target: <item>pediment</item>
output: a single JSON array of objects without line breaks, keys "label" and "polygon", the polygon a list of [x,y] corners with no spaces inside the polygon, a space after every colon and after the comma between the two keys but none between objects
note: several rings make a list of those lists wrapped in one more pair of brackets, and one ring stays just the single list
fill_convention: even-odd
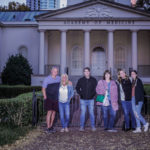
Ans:
[{"label": "pediment", "polygon": [[149,14],[145,12],[141,12],[129,7],[121,5],[114,4],[98,0],[97,1],[91,2],[88,1],[88,2],[81,3],[79,6],[79,4],[67,7],[63,9],[57,10],[56,11],[44,14],[40,15],[42,16],[37,17],[37,20],[50,20],[56,18],[56,19],[69,18],[106,18],[135,18],[150,17],[150,14]]}]

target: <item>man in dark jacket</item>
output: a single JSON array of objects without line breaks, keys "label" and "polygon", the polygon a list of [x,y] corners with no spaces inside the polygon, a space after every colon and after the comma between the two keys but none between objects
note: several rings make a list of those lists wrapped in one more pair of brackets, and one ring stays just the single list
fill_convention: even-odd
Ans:
[{"label": "man in dark jacket", "polygon": [[92,131],[96,131],[95,124],[94,107],[94,96],[96,95],[96,91],[97,81],[95,78],[90,75],[90,68],[86,67],[85,69],[84,67],[84,77],[80,78],[78,81],[78,82],[76,86],[76,90],[77,92],[80,96],[81,115],[80,116],[80,131],[84,131],[85,117],[86,109],[88,105],[88,107],[90,116]]}]

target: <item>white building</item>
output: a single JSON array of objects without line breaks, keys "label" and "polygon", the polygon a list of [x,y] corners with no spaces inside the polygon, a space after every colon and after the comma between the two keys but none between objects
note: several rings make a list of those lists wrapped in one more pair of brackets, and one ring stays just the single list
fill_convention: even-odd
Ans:
[{"label": "white building", "polygon": [[[128,6],[101,0],[96,0],[92,1],[87,1],[77,4],[68,6],[68,7],[53,11],[41,12],[27,12],[31,15],[25,13],[24,15],[19,12],[15,17],[7,12],[2,15],[6,17],[4,20],[0,12],[0,70],[1,73],[9,55],[21,52],[26,56],[33,68],[32,85],[42,84],[43,79],[49,72],[50,68],[54,65],[59,67],[61,73],[68,72],[70,78],[74,81],[79,78],[82,74],[83,67],[87,66],[91,67],[92,75],[99,78],[102,76],[105,69],[110,69],[115,76],[118,68],[125,68],[128,74],[130,68],[137,69],[141,78],[142,78],[144,82],[150,82],[150,14],[144,11],[135,9]],[[36,16],[36,22],[33,17]]]}]

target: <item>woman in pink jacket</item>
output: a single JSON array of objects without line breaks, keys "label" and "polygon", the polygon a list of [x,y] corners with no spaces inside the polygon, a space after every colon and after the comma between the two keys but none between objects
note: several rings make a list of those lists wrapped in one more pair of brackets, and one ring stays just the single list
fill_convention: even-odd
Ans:
[{"label": "woman in pink jacket", "polygon": [[[105,95],[104,101],[103,103],[97,102],[97,105],[101,105],[102,106],[103,114],[104,126],[104,130],[106,130],[110,132],[117,132],[114,128],[114,123],[116,115],[116,111],[118,110],[118,94],[116,82],[111,79],[111,75],[110,71],[106,70],[104,73],[103,80],[100,80],[98,83],[97,88],[96,86],[96,91],[98,95]],[[108,119],[108,111],[110,116]]]}]

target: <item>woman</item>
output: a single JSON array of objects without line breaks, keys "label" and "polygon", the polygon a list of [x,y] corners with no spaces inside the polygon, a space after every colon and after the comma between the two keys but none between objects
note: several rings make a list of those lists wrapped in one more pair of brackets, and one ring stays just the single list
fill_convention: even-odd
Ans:
[{"label": "woman", "polygon": [[142,81],[138,78],[137,73],[138,72],[134,70],[131,72],[132,84],[132,106],[134,114],[136,119],[137,127],[135,131],[132,132],[135,133],[140,133],[141,131],[141,126],[140,121],[143,124],[144,128],[144,132],[147,132],[148,131],[149,123],[145,121],[145,120],[141,114],[141,111],[144,99],[144,89]]},{"label": "woman", "polygon": [[[68,127],[70,116],[70,101],[74,94],[73,87],[71,82],[69,82],[68,77],[68,75],[67,74],[63,74],[61,77],[61,82],[59,90],[59,110],[60,118],[62,126],[62,128],[60,132],[69,132]],[[65,118],[64,116],[65,114]]]},{"label": "woman", "polygon": [[[117,132],[114,128],[114,123],[116,115],[116,111],[118,110],[118,97],[117,86],[115,82],[116,81],[111,80],[111,75],[110,71],[106,70],[104,73],[103,78],[103,80],[100,80],[98,83],[97,88],[96,86],[96,91],[98,95],[105,95],[104,102],[102,103],[97,102],[97,105],[101,105],[102,106],[103,114],[104,126],[104,130],[106,130],[110,132]],[[108,111],[110,116],[108,119]]]},{"label": "woman", "polygon": [[134,113],[133,113],[131,100],[132,96],[130,95],[132,95],[131,91],[132,89],[132,85],[130,80],[126,74],[124,70],[120,70],[119,72],[119,76],[118,81],[119,85],[120,97],[121,101],[124,114],[125,122],[125,131],[129,131],[130,129],[130,121],[129,117],[131,114],[132,130],[135,130],[135,122],[136,124],[135,120]]}]

